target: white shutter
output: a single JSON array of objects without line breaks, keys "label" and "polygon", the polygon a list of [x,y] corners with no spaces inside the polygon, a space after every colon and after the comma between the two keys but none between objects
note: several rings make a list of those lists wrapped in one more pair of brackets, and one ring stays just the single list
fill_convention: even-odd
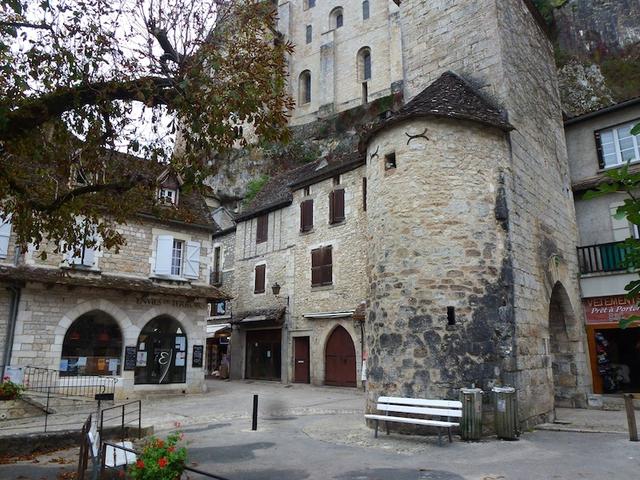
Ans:
[{"label": "white shutter", "polygon": [[89,267],[93,267],[95,262],[95,249],[93,248],[85,247],[84,254],[82,261],[82,265]]},{"label": "white shutter", "polygon": [[159,235],[157,239],[157,243],[155,265],[154,273],[160,275],[171,275],[172,254],[173,242],[173,237],[169,235]]},{"label": "white shutter", "polygon": [[184,277],[195,279],[199,278],[200,252],[200,242],[190,241],[186,243],[186,255],[184,265]]},{"label": "white shutter", "polygon": [[71,265],[78,265],[82,264],[81,257],[75,255],[75,250],[73,247],[69,247],[70,249],[65,252],[65,260],[66,258],[68,264]]},{"label": "white shutter", "polygon": [[6,258],[8,254],[8,249],[11,232],[11,220],[10,216],[0,221],[2,224],[0,227],[0,258]]}]

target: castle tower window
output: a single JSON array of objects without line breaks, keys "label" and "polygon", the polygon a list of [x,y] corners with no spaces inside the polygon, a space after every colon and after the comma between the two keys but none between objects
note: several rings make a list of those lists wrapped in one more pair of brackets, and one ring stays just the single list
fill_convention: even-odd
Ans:
[{"label": "castle tower window", "polygon": [[397,168],[396,157],[395,152],[385,155],[384,160],[385,164],[385,170],[392,170]]},{"label": "castle tower window", "polygon": [[306,70],[300,74],[299,81],[299,104],[307,104],[311,102],[311,76],[310,71]]},{"label": "castle tower window", "polygon": [[365,20],[369,19],[370,15],[370,5],[368,0],[364,0],[362,4],[362,10],[363,20]]},{"label": "castle tower window", "polygon": [[363,47],[358,51],[357,58],[357,77],[360,82],[370,81],[372,77],[372,66],[371,51],[369,47]]},{"label": "castle tower window", "polygon": [[306,43],[308,44],[312,42],[312,25],[307,25],[306,28]]},{"label": "castle tower window", "polygon": [[304,10],[315,7],[316,1],[317,0],[305,0],[304,3]]},{"label": "castle tower window", "polygon": [[337,7],[331,11],[330,18],[330,29],[336,28],[334,29],[341,28],[343,25],[343,11],[342,7]]}]

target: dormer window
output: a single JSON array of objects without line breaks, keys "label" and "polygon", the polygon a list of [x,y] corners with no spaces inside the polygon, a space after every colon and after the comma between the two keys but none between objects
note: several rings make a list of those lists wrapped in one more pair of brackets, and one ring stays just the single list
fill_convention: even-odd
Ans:
[{"label": "dormer window", "polygon": [[158,192],[158,199],[161,204],[170,205],[176,205],[177,203],[178,194],[177,190],[173,189],[164,188],[160,188]]}]

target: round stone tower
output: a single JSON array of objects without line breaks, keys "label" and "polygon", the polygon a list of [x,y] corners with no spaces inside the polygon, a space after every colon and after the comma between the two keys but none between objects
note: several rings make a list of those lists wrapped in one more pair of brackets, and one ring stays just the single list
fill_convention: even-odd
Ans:
[{"label": "round stone tower", "polygon": [[368,200],[369,230],[369,264],[371,284],[367,322],[368,370],[368,404],[370,410],[379,395],[448,399],[457,399],[459,388],[475,385],[485,388],[505,381],[504,370],[513,359],[514,334],[512,317],[513,293],[504,174],[509,168],[509,146],[506,134],[511,128],[500,112],[483,99],[470,85],[453,73],[447,72],[392,117],[365,137],[362,146],[366,151]]}]

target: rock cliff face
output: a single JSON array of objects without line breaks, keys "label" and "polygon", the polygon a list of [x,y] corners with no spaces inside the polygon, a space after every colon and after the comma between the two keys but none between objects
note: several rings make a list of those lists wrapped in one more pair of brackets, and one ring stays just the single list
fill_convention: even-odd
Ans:
[{"label": "rock cliff face", "polygon": [[[640,95],[640,0],[568,0],[549,17],[555,41],[562,96],[565,110],[572,115],[583,113],[623,100]],[[553,4],[553,0],[540,0],[538,4]]]}]

